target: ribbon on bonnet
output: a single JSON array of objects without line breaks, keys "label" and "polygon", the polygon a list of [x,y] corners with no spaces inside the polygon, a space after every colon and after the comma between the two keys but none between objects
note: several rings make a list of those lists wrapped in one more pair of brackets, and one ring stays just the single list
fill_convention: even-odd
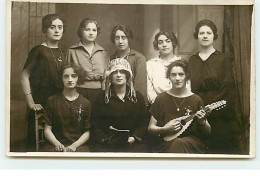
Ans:
[{"label": "ribbon on bonnet", "polygon": [[129,79],[127,79],[127,85],[129,89],[127,96],[129,100],[135,103],[137,102],[136,95],[133,84],[133,75],[132,73],[130,64],[128,63],[126,59],[122,58],[118,58],[114,59],[109,62],[108,67],[105,73],[105,101],[106,105],[108,103],[111,96],[111,85],[110,75],[114,72],[118,70],[122,70],[126,71],[129,75]]}]

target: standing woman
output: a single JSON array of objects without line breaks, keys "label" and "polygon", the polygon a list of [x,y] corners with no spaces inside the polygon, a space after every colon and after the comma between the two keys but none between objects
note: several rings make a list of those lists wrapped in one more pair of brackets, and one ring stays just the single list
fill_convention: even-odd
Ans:
[{"label": "standing woman", "polygon": [[133,75],[133,82],[135,90],[140,92],[143,96],[145,100],[145,101],[147,105],[147,77],[146,64],[146,60],[144,56],[142,54],[131,48],[131,43],[133,39],[133,34],[131,28],[128,26],[122,25],[118,25],[113,28],[111,35],[111,39],[112,43],[116,45],[117,51],[110,58],[110,59],[123,58],[127,60],[131,67],[131,68]]},{"label": "standing woman", "polygon": [[198,53],[190,57],[189,64],[191,75],[191,88],[192,92],[193,92],[201,97],[205,105],[209,104],[216,101],[223,100],[227,100],[227,106],[223,110],[217,111],[213,111],[211,115],[207,118],[212,127],[212,132],[210,137],[208,140],[209,153],[227,153],[234,154],[238,148],[238,122],[235,113],[234,104],[235,100],[234,92],[235,90],[230,61],[226,56],[214,48],[213,43],[218,37],[217,28],[215,24],[211,20],[204,19],[197,23],[194,34],[195,39],[197,39],[199,43],[200,49]]},{"label": "standing woman", "polygon": [[101,93],[102,89],[103,75],[109,61],[109,57],[106,50],[103,48],[95,41],[97,37],[101,30],[96,20],[89,18],[84,18],[81,22],[78,28],[77,34],[80,39],[78,43],[74,45],[69,48],[67,58],[68,62],[74,64],[82,70],[83,84],[78,86],[77,91],[90,101],[91,104],[93,104],[97,95]]},{"label": "standing woman", "polygon": [[170,89],[171,89],[171,81],[166,76],[166,72],[167,70],[169,65],[176,60],[180,60],[182,58],[175,55],[174,54],[174,49],[176,48],[177,44],[177,39],[175,35],[173,33],[165,31],[160,31],[160,32],[156,34],[154,38],[153,45],[155,50],[159,50],[159,56],[148,61],[147,64],[147,86],[148,100],[150,104],[152,104],[159,93],[166,91]]},{"label": "standing woman", "polygon": [[[153,147],[152,147],[154,152],[179,153],[205,153],[206,147],[202,140],[203,136],[207,136],[210,132],[211,128],[205,116],[205,111],[200,109],[204,106],[201,98],[197,95],[193,93],[186,87],[186,83],[189,78],[189,74],[186,63],[181,60],[177,60],[170,64],[166,73],[167,79],[168,77],[172,84],[172,89],[166,91],[159,94],[152,105],[150,110],[151,114],[150,124],[149,125],[148,130],[154,137],[151,142]],[[181,122],[182,117],[193,113],[197,114],[194,116],[196,116],[190,124],[188,128],[180,135],[175,138],[166,139],[167,136],[171,136],[181,131],[182,127]]]},{"label": "standing woman", "polygon": [[23,91],[25,95],[26,99],[28,105],[30,110],[28,116],[28,151],[35,151],[35,124],[34,111],[38,111],[42,110],[45,105],[48,98],[49,97],[61,91],[62,87],[62,83],[59,77],[59,73],[61,68],[65,61],[65,57],[63,49],[58,48],[58,44],[63,34],[64,30],[64,21],[59,15],[55,14],[50,14],[43,17],[42,22],[42,30],[45,35],[46,33],[46,38],[45,42],[32,48],[29,54],[23,69],[21,80]]}]

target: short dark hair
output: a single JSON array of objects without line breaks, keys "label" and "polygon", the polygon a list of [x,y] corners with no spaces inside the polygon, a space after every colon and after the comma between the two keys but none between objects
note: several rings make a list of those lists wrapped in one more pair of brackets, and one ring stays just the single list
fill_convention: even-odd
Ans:
[{"label": "short dark hair", "polygon": [[211,21],[207,19],[204,19],[200,21],[196,24],[194,35],[194,38],[197,39],[198,39],[198,35],[200,27],[204,26],[208,26],[212,31],[214,35],[214,39],[215,41],[218,37],[218,34],[216,25]]},{"label": "short dark hair", "polygon": [[79,38],[82,38],[82,33],[83,31],[89,23],[94,23],[96,25],[97,29],[97,35],[99,35],[101,31],[101,27],[100,27],[95,19],[91,18],[86,18],[81,21],[77,31],[77,34]]},{"label": "short dark hair", "polygon": [[154,39],[153,44],[155,50],[159,50],[158,47],[158,39],[160,35],[164,35],[169,39],[172,41],[173,50],[175,49],[178,43],[177,37],[176,37],[174,33],[162,30],[163,31],[161,31],[155,35]]},{"label": "short dark hair", "polygon": [[81,69],[73,64],[66,64],[62,66],[60,73],[60,78],[62,81],[64,70],[68,68],[72,68],[76,74],[77,74],[78,78],[77,84],[83,84],[83,74],[82,69]]},{"label": "short dark hair", "polygon": [[48,28],[51,26],[53,21],[57,19],[60,19],[62,21],[63,25],[63,34],[65,31],[65,21],[60,15],[56,14],[49,14],[45,16],[42,18],[42,32],[45,33],[46,33]]},{"label": "short dark hair", "polygon": [[168,66],[168,68],[166,72],[166,77],[169,78],[170,78],[170,74],[173,67],[178,66],[178,67],[182,67],[184,71],[186,76],[186,79],[187,81],[190,77],[190,72],[189,72],[187,63],[183,60],[177,60],[173,62]]},{"label": "short dark hair", "polygon": [[118,29],[119,30],[120,30],[124,32],[128,40],[129,44],[130,45],[133,39],[133,34],[131,29],[130,26],[122,25],[117,25],[112,29],[111,36],[111,40],[114,45],[115,43],[115,35]]}]

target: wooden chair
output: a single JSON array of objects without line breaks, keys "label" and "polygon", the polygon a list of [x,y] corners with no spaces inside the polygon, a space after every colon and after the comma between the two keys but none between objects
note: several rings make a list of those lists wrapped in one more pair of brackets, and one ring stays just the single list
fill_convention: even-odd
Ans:
[{"label": "wooden chair", "polygon": [[38,111],[40,112],[35,112],[35,127],[36,143],[36,151],[40,151],[39,150],[40,145],[44,143],[45,142],[44,135],[44,125],[45,127],[44,118],[44,112],[42,111]]}]

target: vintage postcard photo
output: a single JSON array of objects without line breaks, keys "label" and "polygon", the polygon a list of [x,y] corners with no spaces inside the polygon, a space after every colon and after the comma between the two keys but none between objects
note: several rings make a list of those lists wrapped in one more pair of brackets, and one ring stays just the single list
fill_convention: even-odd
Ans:
[{"label": "vintage postcard photo", "polygon": [[6,125],[6,155],[28,157],[113,157],[173,158],[255,158],[255,50],[254,41],[254,0],[228,1],[209,1],[200,0],[184,1],[172,0],[152,1],[146,0],[136,1],[103,1],[105,0],[71,2],[64,0],[51,1],[47,0],[7,0],[7,32]]}]

